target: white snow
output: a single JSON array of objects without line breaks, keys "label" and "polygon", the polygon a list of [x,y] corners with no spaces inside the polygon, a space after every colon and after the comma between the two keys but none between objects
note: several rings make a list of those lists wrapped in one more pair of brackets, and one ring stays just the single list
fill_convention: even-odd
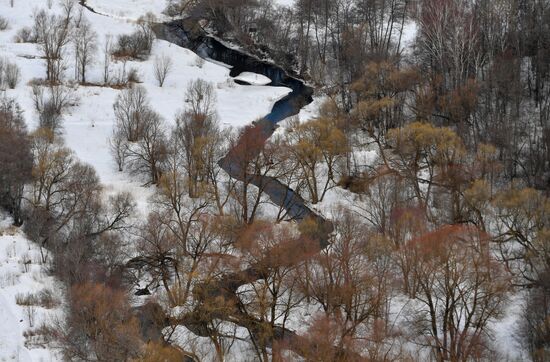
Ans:
[{"label": "white snow", "polygon": [[124,1],[116,0],[87,0],[86,3],[97,12],[101,14],[107,14],[112,17],[121,19],[132,20],[136,20],[148,13],[154,14],[157,19],[161,20],[165,17],[162,13],[166,6],[166,1],[160,0],[122,0]]},{"label": "white snow", "polygon": [[274,2],[275,4],[289,7],[293,6],[295,2],[295,0],[274,0]]},{"label": "white snow", "polygon": [[31,242],[16,228],[10,226],[11,220],[0,213],[0,361],[47,361],[58,360],[55,351],[34,346],[27,346],[23,333],[44,323],[61,314],[60,308],[48,309],[38,306],[27,307],[16,304],[16,296],[21,295],[34,294],[46,289],[53,291],[57,298],[61,299],[63,295],[60,284],[52,277],[47,275],[41,261],[39,249],[37,245]]},{"label": "white snow", "polygon": [[[228,67],[214,62],[201,62],[195,53],[164,41],[156,40],[149,60],[141,62],[132,61],[113,63],[111,75],[133,68],[137,69],[143,85],[147,90],[152,106],[165,119],[167,131],[174,122],[175,117],[185,106],[184,98],[186,86],[193,80],[201,78],[213,83],[217,93],[217,108],[221,125],[236,128],[249,124],[254,120],[269,113],[273,104],[289,93],[291,89],[265,86],[270,83],[268,78],[258,74],[246,72],[234,78],[230,77]],[[79,159],[92,165],[98,173],[107,193],[125,190],[133,193],[143,214],[147,211],[149,197],[155,191],[151,188],[142,187],[142,183],[129,175],[117,171],[108,146],[115,120],[112,106],[120,90],[99,86],[102,81],[102,55],[100,50],[88,74],[88,81],[98,86],[80,86],[75,90],[80,102],[64,116],[64,139]],[[30,328],[29,318],[25,314],[25,308],[16,304],[15,298],[18,293],[36,292],[48,288],[59,291],[59,283],[45,274],[39,262],[39,249],[18,230],[9,227],[9,220],[4,222],[0,214],[0,361],[45,361],[58,360],[53,351],[26,348],[23,333]],[[15,0],[14,7],[10,7],[10,0],[0,0],[0,13],[11,23],[7,30],[0,32],[0,56],[17,63],[21,69],[22,80],[16,89],[6,91],[6,96],[16,98],[23,108],[30,130],[36,128],[37,118],[33,106],[30,80],[45,77],[45,66],[36,45],[15,43],[14,36],[19,29],[32,26],[34,11],[47,7],[46,0]],[[165,0],[87,0],[88,4],[102,15],[83,10],[99,37],[99,49],[103,48],[106,37],[110,35],[116,40],[116,35],[133,32],[135,20],[149,12],[162,19]],[[505,318],[494,326],[497,343],[508,356],[514,356],[513,329],[517,317],[520,298],[513,298]],[[329,215],[337,203],[354,204],[353,195],[344,190],[335,189],[328,192],[325,200],[316,208]],[[167,54],[174,62],[163,88],[157,85],[153,72],[154,57]],[[303,121],[314,117],[324,98],[315,96],[315,101],[301,111],[298,117]],[[408,50],[418,31],[415,22],[406,23],[402,44]],[[60,311],[37,308],[35,326]],[[70,80],[73,73],[72,55],[68,45],[66,78]],[[292,327],[298,329],[307,327],[305,321],[310,311],[305,311]],[[373,158],[372,150],[361,155],[366,165]],[[279,5],[292,6],[296,0],[274,0]],[[233,349],[237,352],[246,349],[246,345],[238,341]],[[236,84],[234,80],[241,80],[253,85],[245,86]],[[59,6],[55,0],[51,11],[60,12]],[[23,261],[29,258],[32,262],[25,271]],[[182,328],[181,334],[187,335],[187,331]],[[238,331],[240,336],[245,337],[244,332]]]},{"label": "white snow", "polygon": [[234,77],[234,79],[240,81],[245,82],[251,85],[267,85],[271,83],[271,79],[263,75],[250,72],[243,72],[238,75],[239,76]]},{"label": "white snow", "polygon": [[[269,113],[274,103],[290,92],[288,88],[263,86],[260,74],[252,86],[237,85],[230,76],[228,67],[208,61],[204,62],[193,52],[161,40],[155,40],[150,59],[142,62],[134,61],[112,63],[111,72],[113,76],[125,70],[137,69],[143,85],[147,90],[152,106],[165,120],[167,131],[174,122],[175,117],[185,106],[184,100],[187,85],[193,80],[201,78],[214,84],[217,92],[217,108],[221,125],[227,127],[240,128]],[[81,86],[75,91],[80,101],[78,105],[70,109],[64,118],[64,137],[67,144],[76,154],[79,159],[92,165],[96,170],[107,191],[127,190],[132,191],[143,211],[153,190],[141,186],[141,182],[124,173],[118,173],[107,144],[115,122],[113,104],[120,90],[100,86],[102,82],[102,52],[98,51],[96,62],[90,68],[86,79],[97,86]],[[6,96],[16,98],[25,112],[25,117],[31,130],[37,126],[37,115],[33,108],[31,87],[27,84],[33,79],[45,77],[45,65],[35,44],[22,44],[13,42],[16,31],[25,26],[31,27],[33,23],[33,13],[38,9],[47,8],[44,0],[16,1],[12,9],[8,0],[1,0],[0,13],[10,22],[10,29],[0,33],[0,56],[17,62],[21,69],[22,79],[16,89],[6,91]],[[99,49],[102,49],[107,36],[111,36],[114,43],[117,35],[132,32],[136,27],[126,19],[136,18],[148,11],[161,11],[165,4],[164,0],[122,0],[116,1],[92,0],[87,3],[107,15],[98,15],[84,9],[84,15],[92,24],[99,37]],[[172,60],[173,65],[163,88],[159,87],[153,73],[154,57],[167,54]],[[70,44],[67,48],[68,67],[65,78],[69,81],[74,73],[72,50]],[[60,7],[55,1],[51,11],[59,13]],[[122,15],[121,8],[126,10]]]},{"label": "white snow", "polygon": [[411,54],[413,47],[414,42],[418,34],[419,28],[416,22],[411,20],[405,23],[403,28],[403,32],[401,42],[401,46],[404,52],[408,54]]}]

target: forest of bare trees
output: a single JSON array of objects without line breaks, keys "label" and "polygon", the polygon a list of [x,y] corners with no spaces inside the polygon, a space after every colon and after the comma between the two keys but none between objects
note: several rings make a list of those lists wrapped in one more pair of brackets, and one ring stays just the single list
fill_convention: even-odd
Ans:
[{"label": "forest of bare trees", "polygon": [[[243,130],[225,129],[218,119],[216,85],[199,78],[186,85],[175,119],[163,119],[144,88],[131,74],[109,80],[111,62],[148,59],[154,40],[152,18],[139,19],[135,32],[108,41],[101,56],[95,26],[79,13],[76,1],[64,0],[61,15],[37,10],[28,40],[36,43],[45,66],[44,78],[31,81],[36,129],[28,130],[17,99],[0,99],[0,205],[40,248],[42,261],[66,285],[65,316],[39,329],[45,341],[56,346],[67,361],[225,361],[246,342],[245,360],[270,361],[474,361],[508,359],[495,343],[495,327],[514,303],[519,303],[512,334],[523,356],[534,361],[550,360],[550,0],[296,0],[292,7],[284,7],[267,0],[168,0],[166,15],[193,19],[214,35],[234,42],[256,57],[267,58],[311,85],[320,104],[313,119],[287,118],[271,138],[265,135],[261,118]],[[118,170],[154,190],[143,216],[130,192],[105,192],[95,168],[79,160],[63,139],[63,114],[79,103],[66,73],[68,48],[73,47],[76,83],[87,84],[90,67],[101,59],[105,86],[115,88],[113,131],[108,145]],[[159,87],[176,71],[171,58],[163,54],[155,58],[153,73]],[[18,85],[18,67],[0,58],[0,84]],[[276,180],[291,189],[282,204],[265,194],[273,184],[263,180]],[[290,212],[298,196],[312,213],[300,218]]]}]

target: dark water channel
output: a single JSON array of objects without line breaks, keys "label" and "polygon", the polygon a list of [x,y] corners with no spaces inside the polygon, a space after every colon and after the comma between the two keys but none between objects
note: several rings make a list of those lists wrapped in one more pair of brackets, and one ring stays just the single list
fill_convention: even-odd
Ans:
[{"label": "dark water channel", "polygon": [[[312,102],[313,89],[297,78],[278,66],[227,46],[220,41],[203,33],[190,37],[182,21],[164,24],[156,24],[155,29],[157,37],[194,51],[202,57],[224,63],[231,67],[230,75],[234,77],[243,72],[251,72],[263,75],[271,79],[271,86],[279,86],[291,88],[291,93],[275,103],[270,113],[262,119],[245,128],[238,142],[218,164],[232,177],[238,180],[252,183],[269,196],[273,203],[285,208],[290,217],[299,222],[307,219],[315,221],[318,226],[314,237],[320,250],[327,247],[330,234],[333,230],[333,225],[309,207],[305,201],[292,189],[278,180],[272,177],[247,173],[241,166],[244,157],[253,157],[261,152],[263,146],[276,130],[276,124],[287,118],[299,113],[302,108]],[[229,298],[238,298],[235,293],[239,287],[262,278],[265,271],[252,266],[247,269],[225,275],[207,287],[212,293]],[[149,303],[135,309],[140,322],[143,339],[161,340],[162,328],[175,323],[167,318],[162,321],[153,321],[148,317],[155,314],[147,308],[162,309],[157,303]],[[308,342],[294,332],[282,327],[275,327],[272,339],[288,342],[288,348],[301,355]],[[204,327],[202,305],[200,302],[195,310],[178,322],[198,335],[209,337],[208,329]],[[252,332],[256,330],[263,330],[263,322],[236,310],[232,314],[234,323],[246,327]],[[251,151],[247,146],[247,136],[255,136],[257,146]],[[79,3],[90,11],[96,12],[83,0]],[[195,361],[194,356],[188,355],[185,360]]]},{"label": "dark water channel", "polygon": [[[233,78],[243,72],[250,72],[264,75],[271,80],[270,86],[288,87],[292,90],[288,95],[275,103],[270,113],[261,120],[248,127],[244,130],[240,142],[218,163],[233,178],[252,183],[269,196],[273,203],[285,208],[290,218],[299,221],[309,217],[314,219],[327,231],[320,233],[319,247],[326,247],[328,240],[328,235],[332,230],[332,225],[309,207],[299,194],[273,177],[258,175],[248,174],[242,168],[244,153],[251,158],[250,149],[243,150],[245,139],[249,137],[259,138],[265,143],[272,135],[276,128],[276,124],[291,116],[298,114],[301,109],[312,102],[313,89],[300,80],[277,65],[257,58],[240,50],[234,49],[215,38],[204,34],[191,36],[181,20],[156,27],[157,36],[168,41],[189,49],[206,59],[210,59],[231,66],[230,74]],[[261,152],[261,147],[251,152]],[[241,106],[246,107],[246,103]]]},{"label": "dark water channel", "polygon": [[291,116],[298,114],[302,108],[312,102],[313,89],[297,78],[275,64],[261,60],[240,50],[234,49],[224,44],[219,40],[211,36],[203,35],[191,37],[185,29],[182,22],[178,21],[171,23],[165,24],[157,28],[157,36],[171,42],[192,50],[201,57],[223,63],[231,67],[230,76],[235,77],[244,72],[250,72],[263,75],[272,80],[269,86],[286,87],[292,90],[287,96],[275,103],[270,113],[263,118],[275,124]]}]

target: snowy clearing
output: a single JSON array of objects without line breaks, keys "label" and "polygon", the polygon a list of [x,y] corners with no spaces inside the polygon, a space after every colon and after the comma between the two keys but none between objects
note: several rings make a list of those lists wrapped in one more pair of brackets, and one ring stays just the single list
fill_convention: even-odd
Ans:
[{"label": "snowy clearing", "polygon": [[38,345],[28,344],[24,335],[26,331],[38,327],[52,318],[60,315],[60,307],[49,309],[37,305],[19,306],[16,299],[30,295],[34,295],[46,290],[52,291],[55,297],[61,301],[60,283],[46,273],[44,265],[42,265],[39,248],[25,237],[19,230],[10,226],[12,221],[0,213],[0,361],[46,361],[59,360],[54,351],[42,348]]}]

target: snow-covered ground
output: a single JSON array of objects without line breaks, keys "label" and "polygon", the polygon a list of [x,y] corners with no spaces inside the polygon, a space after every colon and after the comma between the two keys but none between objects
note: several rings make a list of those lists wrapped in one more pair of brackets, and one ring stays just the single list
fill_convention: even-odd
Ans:
[{"label": "snow-covered ground", "polygon": [[[109,150],[108,143],[115,121],[113,104],[120,90],[99,86],[102,82],[103,50],[107,36],[116,41],[116,35],[134,32],[134,20],[149,11],[159,16],[165,1],[135,0],[113,1],[91,0],[87,3],[103,15],[95,14],[84,9],[83,13],[98,34],[98,52],[87,76],[88,82],[98,86],[74,86],[78,104],[70,108],[64,118],[63,136],[68,147],[72,149],[80,160],[90,164],[95,168],[108,193],[124,190],[132,192],[141,210],[145,212],[152,189],[143,187],[129,175],[118,172]],[[164,118],[167,130],[173,125],[175,117],[185,106],[185,94],[187,85],[193,80],[201,78],[214,84],[217,95],[217,106],[220,122],[225,127],[237,128],[248,124],[258,118],[268,114],[275,102],[290,92],[288,88],[264,86],[269,83],[262,76],[249,73],[240,75],[253,85],[249,86],[238,85],[229,75],[230,69],[222,64],[201,61],[195,53],[160,40],[155,42],[150,60],[139,62],[132,61],[112,63],[111,75],[115,76],[124,70],[136,69],[150,99],[151,106]],[[21,231],[7,226],[11,223],[7,220],[0,223],[0,361],[55,361],[60,359],[53,351],[26,345],[25,333],[31,326],[36,327],[58,313],[60,309],[47,310],[38,306],[26,307],[16,304],[16,297],[49,289],[58,293],[61,286],[45,274],[40,264],[39,249],[24,237]],[[45,78],[45,65],[36,44],[15,43],[15,35],[22,27],[32,27],[34,12],[45,8],[54,13],[61,12],[57,1],[49,10],[45,0],[16,0],[12,9],[9,0],[0,0],[0,14],[9,21],[9,29],[0,32],[0,56],[18,64],[21,70],[21,80],[15,90],[7,89],[1,96],[14,97],[21,105],[30,131],[36,128],[38,118],[33,106],[31,80]],[[170,57],[173,63],[171,71],[163,87],[159,87],[153,73],[154,58],[164,55]],[[65,80],[69,81],[73,78],[74,70],[72,48],[68,44],[66,56],[68,67]],[[27,259],[32,262],[24,270]]]},{"label": "snow-covered ground", "polygon": [[[153,14],[158,19],[164,20],[165,16],[163,13],[167,2],[164,0],[87,0],[86,3],[97,12],[103,14],[107,14],[112,17],[134,21],[147,13]],[[296,0],[274,0],[274,4],[285,6],[293,6]]]},{"label": "snow-covered ground", "polygon": [[271,79],[263,75],[249,72],[242,72],[242,73],[235,77],[234,79],[240,81],[245,82],[251,85],[267,85],[271,83]]},{"label": "snow-covered ground", "polygon": [[152,14],[159,19],[163,19],[165,17],[162,13],[166,6],[166,1],[160,0],[125,0],[121,1],[115,0],[87,0],[86,3],[97,12],[101,14],[107,14],[111,17],[129,20],[136,20],[148,13]]},{"label": "snow-covered ground", "polygon": [[[112,75],[133,68],[137,69],[143,85],[147,90],[153,108],[163,116],[167,129],[173,124],[175,115],[185,107],[184,97],[187,83],[200,77],[213,83],[217,91],[218,109],[221,124],[226,127],[241,127],[268,113],[275,102],[290,92],[287,88],[265,86],[269,83],[263,76],[245,73],[236,78],[255,85],[245,86],[236,84],[225,66],[211,62],[202,62],[196,54],[163,41],[155,41],[151,58],[142,62],[113,63],[111,71]],[[16,304],[16,295],[40,291],[46,288],[59,290],[55,280],[44,273],[39,261],[38,249],[18,230],[8,227],[10,221],[2,221],[0,225],[0,361],[47,361],[56,360],[54,352],[43,349],[27,349],[23,332],[30,328],[29,317],[26,308]],[[115,120],[112,106],[120,90],[98,86],[79,86],[75,91],[80,102],[69,110],[64,119],[64,137],[67,144],[81,160],[90,164],[95,168],[107,192],[132,191],[143,211],[147,208],[148,198],[153,191],[126,174],[118,172],[108,148],[108,142]],[[9,29],[0,32],[0,56],[18,64],[21,69],[22,79],[16,89],[6,91],[6,96],[16,98],[23,108],[30,130],[36,128],[37,118],[33,106],[30,80],[45,77],[45,65],[35,44],[14,43],[14,37],[19,28],[32,26],[34,11],[47,7],[47,0],[15,0],[14,7],[10,7],[10,0],[0,0],[0,14],[9,21]],[[107,38],[134,31],[134,21],[149,11],[159,18],[165,5],[165,0],[87,0],[88,4],[103,16],[84,10],[84,15],[93,25],[99,40],[97,57],[88,74],[88,82],[98,84],[102,82],[102,48]],[[496,343],[508,357],[514,358],[513,330],[516,322],[519,299],[514,297],[503,320],[494,324]],[[324,202],[316,207],[327,216],[338,202],[354,205],[354,196],[345,190],[335,189],[329,192]],[[154,57],[166,55],[172,59],[173,65],[163,88],[158,86],[153,73]],[[313,117],[324,98],[316,97],[314,102],[300,111],[299,118],[304,121]],[[36,307],[34,325],[38,324],[59,311]],[[416,24],[410,23],[406,28],[402,41],[405,46],[411,43],[417,32]],[[71,49],[68,45],[66,78],[71,79],[73,72]],[[292,6],[295,0],[274,0],[277,4]],[[369,151],[363,155],[366,164],[374,155]],[[58,12],[59,8],[55,0],[51,11]],[[25,270],[24,260],[32,261]],[[234,349],[246,348],[242,344]],[[300,319],[302,327],[307,325]]]},{"label": "snow-covered ground", "polygon": [[38,246],[31,242],[18,230],[10,226],[12,221],[0,212],[0,361],[14,361],[18,362],[37,361],[55,361],[59,359],[54,350],[45,349],[40,346],[29,344],[24,335],[25,332],[38,327],[61,313],[60,305],[54,308],[47,309],[39,305],[18,305],[17,300],[21,301],[25,296],[38,294],[48,290],[60,303],[63,295],[60,284],[52,277],[47,275],[41,262],[40,252]]},{"label": "snow-covered ground", "polygon": [[274,0],[274,3],[279,5],[288,6],[293,6],[295,2],[295,0]]},{"label": "snow-covered ground", "polygon": [[[187,85],[193,80],[201,78],[214,84],[217,92],[217,105],[220,122],[225,127],[241,127],[269,113],[274,103],[291,91],[287,88],[262,86],[261,76],[247,75],[259,79],[251,86],[237,85],[229,75],[230,69],[222,65],[203,61],[193,52],[173,45],[165,41],[156,40],[149,60],[141,62],[133,61],[113,63],[111,71],[113,76],[125,70],[136,69],[151,101],[151,105],[165,120],[167,129],[173,124],[176,114],[185,107],[184,97]],[[133,192],[140,206],[145,206],[148,198],[152,191],[141,187],[141,183],[124,174],[117,171],[108,147],[108,140],[111,135],[115,119],[112,107],[119,90],[98,86],[79,86],[75,93],[79,100],[78,105],[70,109],[64,118],[64,137],[68,146],[75,151],[78,158],[94,166],[107,191],[128,190]],[[25,117],[31,130],[37,126],[37,116],[33,108],[31,87],[27,84],[33,79],[45,77],[45,65],[35,44],[14,43],[15,33],[24,26],[31,27],[33,23],[33,14],[37,9],[47,8],[46,1],[42,0],[15,1],[13,9],[9,5],[9,0],[1,0],[0,12],[9,22],[9,29],[0,33],[0,56],[16,62],[21,67],[22,79],[16,89],[6,91],[6,96],[16,98],[25,112]],[[131,21],[135,15],[162,9],[166,3],[162,0],[127,0],[121,1],[93,0],[87,2],[106,15],[98,15],[84,9],[83,14],[92,24],[99,41],[96,60],[89,70],[88,83],[102,84],[103,46],[108,36],[116,40],[116,35],[134,32],[135,26]],[[163,88],[159,87],[153,73],[154,58],[163,55],[170,57],[174,63]],[[72,49],[68,44],[66,57],[68,64],[66,79],[70,80],[74,72]],[[60,12],[59,7],[55,1],[51,12]],[[119,9],[127,9],[123,14]]]}]

